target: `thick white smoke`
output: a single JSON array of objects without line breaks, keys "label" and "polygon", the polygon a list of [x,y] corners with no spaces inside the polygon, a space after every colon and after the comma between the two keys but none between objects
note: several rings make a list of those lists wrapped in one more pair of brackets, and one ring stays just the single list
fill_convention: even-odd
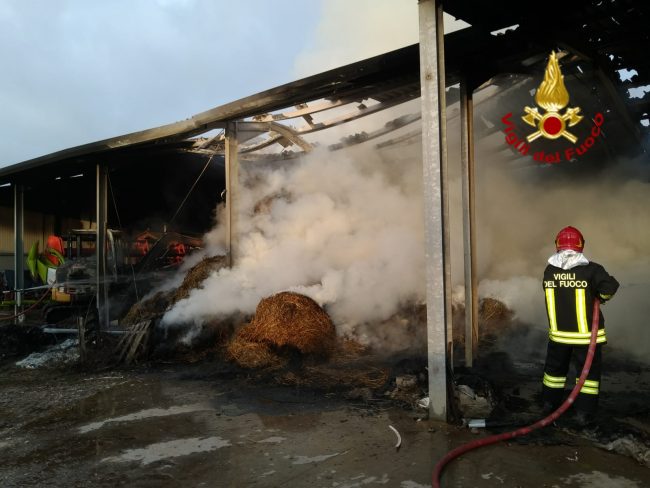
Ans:
[{"label": "thick white smoke", "polygon": [[[363,334],[362,340],[393,350],[389,342],[407,346],[418,340],[386,321],[405,303],[422,301],[424,293],[424,259],[421,151],[420,144],[380,151],[367,142],[355,148],[334,152],[318,150],[296,163],[242,164],[238,254],[235,267],[217,272],[165,315],[164,325],[201,324],[211,318],[241,312],[252,313],[261,298],[286,289],[304,293],[326,307],[341,334]],[[586,237],[586,257],[604,265],[622,284],[619,294],[604,308],[610,344],[644,359],[650,351],[650,329],[646,326],[650,312],[650,302],[644,298],[650,291],[650,186],[644,161],[621,161],[597,173],[588,161],[575,162],[571,172],[550,166],[507,165],[490,155],[505,144],[502,133],[476,143],[476,184],[479,295],[497,298],[513,309],[518,319],[542,330],[547,326],[540,277],[553,250],[553,238],[559,229],[569,224],[578,227]],[[448,127],[449,148],[452,277],[454,286],[463,283],[462,239],[457,118]],[[209,234],[210,254],[222,253],[224,229],[221,225]],[[499,121],[499,114],[484,113],[477,106],[476,117]]]},{"label": "thick white smoke", "polygon": [[[394,323],[383,323],[405,303],[424,299],[424,254],[420,146],[416,145],[382,153],[362,145],[352,150],[333,152],[320,150],[297,162],[262,166],[257,163],[246,163],[242,166],[238,259],[234,268],[220,270],[165,315],[163,324],[201,325],[205,320],[238,312],[252,313],[261,298],[290,289],[310,296],[329,310],[340,334],[362,334],[361,339],[387,349],[395,349],[378,338],[387,337],[402,348],[410,346],[416,338],[398,332]],[[650,204],[650,184],[624,164],[594,176],[586,165],[584,176],[562,176],[551,167],[514,171],[479,155],[485,147],[479,144],[477,163],[477,233],[479,257],[479,295],[495,297],[513,309],[518,319],[541,329],[547,327],[540,276],[552,251],[554,234],[565,225],[576,225],[586,235],[586,256],[604,265],[622,284],[619,294],[605,308],[610,344],[643,358],[650,347],[650,329],[646,326],[650,312],[650,302],[644,299],[650,290],[650,228],[646,214]],[[458,158],[451,152],[452,273],[455,285],[462,284],[462,266],[459,183],[454,167]],[[210,254],[223,253],[224,226],[219,226],[207,236]]]},{"label": "thick white smoke", "polygon": [[520,320],[541,328],[548,326],[540,280],[548,258],[554,251],[553,241],[557,232],[566,225],[573,225],[581,230],[586,239],[585,256],[601,264],[622,284],[616,297],[603,307],[610,346],[630,353],[645,361],[650,351],[650,330],[647,325],[650,314],[650,303],[645,298],[650,292],[650,185],[646,177],[631,168],[644,169],[643,161],[622,161],[608,170],[596,172],[588,162],[579,163],[581,171],[564,174],[548,166],[519,171],[508,168],[497,161],[479,157],[480,166],[477,187],[477,218],[478,224],[480,295],[497,297],[514,310]]},{"label": "thick white smoke", "polygon": [[[371,151],[344,151],[332,152],[321,150],[311,154],[298,162],[280,167],[271,164],[263,167],[256,163],[243,163],[240,175],[242,191],[240,202],[239,242],[235,267],[214,273],[186,299],[177,303],[164,317],[163,324],[200,323],[211,317],[228,315],[237,312],[253,313],[260,299],[280,291],[291,290],[308,295],[327,308],[341,334],[350,334],[360,323],[381,321],[393,315],[403,303],[422,299],[424,287],[424,263],[421,167],[416,158],[398,161],[386,160]],[[224,228],[218,227],[208,236],[213,245],[220,245]]]}]

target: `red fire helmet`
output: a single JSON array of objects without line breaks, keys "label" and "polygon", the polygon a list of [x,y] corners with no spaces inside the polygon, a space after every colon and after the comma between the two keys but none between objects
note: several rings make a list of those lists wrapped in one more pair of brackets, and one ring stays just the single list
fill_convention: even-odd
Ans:
[{"label": "red fire helmet", "polygon": [[569,226],[562,229],[557,235],[555,242],[557,251],[567,250],[569,249],[578,252],[582,252],[584,248],[584,238],[580,231],[573,227]]}]

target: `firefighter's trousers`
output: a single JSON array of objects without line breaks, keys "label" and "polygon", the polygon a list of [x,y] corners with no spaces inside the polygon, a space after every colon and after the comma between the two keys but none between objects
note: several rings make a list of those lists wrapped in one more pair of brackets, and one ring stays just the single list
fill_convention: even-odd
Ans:
[{"label": "firefighter's trousers", "polygon": [[[582,370],[588,350],[588,345],[570,345],[559,343],[549,340],[543,379],[543,401],[556,407],[562,404],[570,363],[573,362],[576,373],[576,384]],[[593,413],[597,410],[600,387],[602,354],[602,344],[597,344],[592,364],[587,379],[582,387],[574,405],[579,410],[589,413]],[[573,389],[574,385],[568,385],[569,389]]]}]

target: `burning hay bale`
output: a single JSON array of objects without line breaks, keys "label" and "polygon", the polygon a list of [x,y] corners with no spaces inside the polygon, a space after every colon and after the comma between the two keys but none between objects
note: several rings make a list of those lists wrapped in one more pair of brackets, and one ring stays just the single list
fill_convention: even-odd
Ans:
[{"label": "burning hay bale", "polygon": [[293,352],[320,357],[328,357],[336,346],[335,328],[326,312],[311,298],[292,292],[282,292],[261,300],[250,323],[242,327],[230,343],[227,350],[227,357],[244,368],[258,368],[277,369],[286,366],[289,362],[289,357]]},{"label": "burning hay bale", "polygon": [[301,294],[290,292],[282,292],[267,298],[262,299],[258,305],[252,321],[240,330],[238,336],[251,342],[265,343],[278,348],[289,347],[297,350],[303,354],[310,354],[326,357],[331,353],[335,345],[336,335],[334,326],[328,315],[314,300]]}]

